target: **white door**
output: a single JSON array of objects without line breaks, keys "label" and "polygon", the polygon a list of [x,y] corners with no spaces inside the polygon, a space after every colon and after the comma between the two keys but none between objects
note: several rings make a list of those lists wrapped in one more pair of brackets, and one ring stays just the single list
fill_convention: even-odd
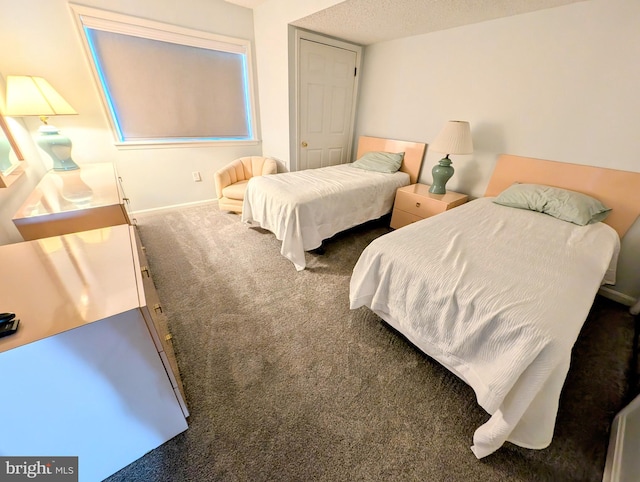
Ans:
[{"label": "white door", "polygon": [[299,93],[298,116],[299,121],[298,142],[298,169],[318,168],[350,162],[354,112],[354,100],[356,81],[357,52],[301,38],[299,42]]}]

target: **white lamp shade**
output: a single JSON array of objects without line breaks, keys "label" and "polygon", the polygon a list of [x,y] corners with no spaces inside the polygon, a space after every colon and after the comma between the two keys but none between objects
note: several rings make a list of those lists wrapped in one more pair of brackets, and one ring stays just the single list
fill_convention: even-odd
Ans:
[{"label": "white lamp shade", "polygon": [[473,146],[469,122],[465,121],[448,121],[443,128],[434,141],[430,144],[429,148],[434,151],[449,154],[473,154]]},{"label": "white lamp shade", "polygon": [[26,76],[7,76],[6,89],[6,104],[5,115],[10,116],[39,116],[72,115],[77,113],[55,89],[44,79],[40,77]]}]

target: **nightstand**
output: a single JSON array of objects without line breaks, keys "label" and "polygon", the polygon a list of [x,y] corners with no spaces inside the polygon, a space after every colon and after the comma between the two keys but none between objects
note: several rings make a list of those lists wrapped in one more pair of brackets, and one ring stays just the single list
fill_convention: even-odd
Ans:
[{"label": "nightstand", "polygon": [[397,229],[412,223],[443,212],[465,203],[469,200],[467,195],[449,191],[444,194],[433,194],[429,192],[429,185],[419,183],[399,188],[396,193],[394,206],[391,221],[391,228]]}]

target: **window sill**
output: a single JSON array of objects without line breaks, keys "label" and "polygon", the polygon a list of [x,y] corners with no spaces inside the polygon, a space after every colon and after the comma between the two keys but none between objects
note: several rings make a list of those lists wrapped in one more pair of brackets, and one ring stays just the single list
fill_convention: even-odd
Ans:
[{"label": "window sill", "polygon": [[258,140],[235,140],[231,141],[175,141],[177,142],[169,141],[162,142],[154,141],[142,141],[120,142],[116,142],[115,145],[119,150],[145,149],[166,148],[190,148],[213,147],[244,146],[250,146],[257,145],[261,142]]}]

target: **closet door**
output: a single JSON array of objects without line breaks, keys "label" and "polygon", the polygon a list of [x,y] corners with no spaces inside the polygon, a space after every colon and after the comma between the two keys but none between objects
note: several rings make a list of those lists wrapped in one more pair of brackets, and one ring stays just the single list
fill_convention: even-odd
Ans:
[{"label": "closet door", "polygon": [[326,43],[319,39],[298,38],[298,170],[323,167],[351,162],[351,153],[356,92],[357,86],[357,68],[359,61],[359,52],[357,48],[351,48],[347,45],[337,46]]}]

